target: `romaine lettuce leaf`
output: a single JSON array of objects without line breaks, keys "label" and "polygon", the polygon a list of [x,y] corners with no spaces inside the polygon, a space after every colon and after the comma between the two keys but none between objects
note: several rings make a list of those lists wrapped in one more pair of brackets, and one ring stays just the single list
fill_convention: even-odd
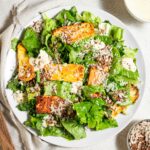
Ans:
[{"label": "romaine lettuce leaf", "polygon": [[[132,83],[134,84],[138,82],[139,76],[139,74],[137,70],[135,72],[128,70],[124,69],[122,65],[122,58],[118,49],[114,47],[112,50],[113,54],[113,60],[110,72],[110,76],[112,79],[113,77],[115,81],[120,81]],[[131,51],[131,52],[128,50],[125,55],[130,55],[132,58],[134,54],[135,56],[135,54],[137,50]]]},{"label": "romaine lettuce leaf", "polygon": [[35,107],[36,101],[37,100],[33,99],[29,101],[26,101],[17,105],[17,108],[22,111],[33,111],[31,112],[35,111]]},{"label": "romaine lettuce leaf", "polygon": [[113,44],[113,39],[111,37],[103,35],[95,35],[94,39],[97,40],[99,40],[103,42],[107,45],[109,45]]},{"label": "romaine lettuce leaf", "polygon": [[35,115],[37,116],[32,117],[34,116],[29,116],[28,120],[24,122],[25,125],[30,127],[34,129],[38,132],[39,135],[44,136],[58,136],[63,137],[69,140],[72,140],[73,138],[73,136],[62,127],[50,126],[46,127],[46,128],[42,126],[42,120],[44,116],[45,115]]},{"label": "romaine lettuce leaf", "polygon": [[50,96],[55,95],[60,97],[64,99],[68,99],[74,101],[77,97],[77,96],[71,93],[71,83],[67,82],[59,81],[48,81],[44,83],[44,95]]},{"label": "romaine lettuce leaf", "polygon": [[77,11],[76,7],[72,7],[70,10],[66,10],[64,9],[57,14],[54,18],[59,26],[62,26],[71,24],[79,21],[80,17],[77,12]]},{"label": "romaine lettuce leaf", "polygon": [[91,13],[87,11],[83,11],[81,15],[81,20],[85,22],[93,23],[95,27],[98,27],[99,23],[100,25],[101,19],[98,17],[96,17]]},{"label": "romaine lettuce leaf", "polygon": [[17,45],[19,41],[19,39],[15,38],[14,37],[11,41],[11,47],[15,52],[17,49]]},{"label": "romaine lettuce leaf", "polygon": [[19,90],[24,92],[25,90],[25,86],[19,82],[18,78],[15,76],[13,76],[9,81],[7,84],[7,88],[13,91],[13,92],[17,92],[15,91]]},{"label": "romaine lettuce leaf", "polygon": [[91,108],[91,104],[92,106],[91,102],[89,102],[85,101],[85,102],[76,103],[73,105],[73,109],[75,110],[81,124],[87,124],[88,120],[88,114]]},{"label": "romaine lettuce leaf", "polygon": [[103,85],[96,86],[92,85],[88,85],[90,86],[84,86],[83,89],[83,95],[88,98],[90,98],[92,94],[98,93],[105,94],[105,90],[103,86]]},{"label": "romaine lettuce leaf", "polygon": [[73,140],[74,139],[72,135],[63,128],[61,127],[51,126],[53,127],[42,128],[40,131],[40,135],[45,136],[56,136],[63,137],[69,140]]},{"label": "romaine lettuce leaf", "polygon": [[27,99],[28,101],[32,100],[36,98],[36,96],[40,95],[40,91],[36,91],[35,89],[34,91],[31,89],[35,87],[26,87]]},{"label": "romaine lettuce leaf", "polygon": [[42,43],[47,45],[48,43],[48,39],[51,35],[51,31],[55,29],[57,26],[56,21],[55,20],[50,18],[45,15],[43,15],[43,22],[44,20],[43,25],[43,31],[42,29],[41,39]]},{"label": "romaine lettuce leaf", "polygon": [[112,37],[113,40],[120,41],[123,39],[123,32],[124,30],[123,29],[119,27],[106,22],[102,22],[99,26],[100,29],[105,29],[105,33],[102,35]]},{"label": "romaine lettuce leaf", "polygon": [[116,120],[114,119],[104,119],[104,121],[99,124],[98,123],[97,130],[102,130],[113,127],[118,127],[118,124]]},{"label": "romaine lettuce leaf", "polygon": [[65,120],[61,121],[61,122],[63,126],[74,138],[78,140],[79,139],[85,138],[86,137],[86,133],[84,128],[83,125],[80,124],[74,120]]},{"label": "romaine lettuce leaf", "polygon": [[87,11],[85,11],[80,14],[77,11],[76,7],[72,7],[70,10],[65,10],[65,9],[58,13],[54,18],[57,22],[58,25],[60,26],[69,25],[76,22],[86,22],[93,23],[95,27],[99,27],[98,26],[101,21],[102,20],[98,17],[95,17],[94,15]]},{"label": "romaine lettuce leaf", "polygon": [[[106,107],[106,102],[99,98],[94,98],[96,99],[92,99],[89,101],[85,101],[77,103],[76,102],[73,106],[73,108],[76,112],[78,118],[81,124],[88,125],[89,128],[98,130],[102,129],[103,126],[107,127],[105,128],[112,127],[116,127],[117,125],[117,123],[114,119],[114,122],[116,122],[116,124],[111,124],[111,121],[109,125],[109,120],[112,118],[107,118],[106,116],[106,112],[107,114],[105,107],[106,109],[105,105]],[[105,124],[106,122],[106,126]]]},{"label": "romaine lettuce leaf", "polygon": [[114,40],[121,41],[123,38],[123,31],[125,31],[121,28],[117,26],[112,25],[109,36],[111,36]]},{"label": "romaine lettuce leaf", "polygon": [[133,49],[125,47],[124,50],[124,56],[123,57],[131,58],[135,59],[135,57],[138,51],[138,49]]},{"label": "romaine lettuce leaf", "polygon": [[39,51],[41,47],[41,43],[40,39],[39,34],[34,31],[31,27],[27,27],[29,28],[26,28],[23,34],[22,43],[25,48],[26,48],[29,55],[35,57],[39,54]]}]

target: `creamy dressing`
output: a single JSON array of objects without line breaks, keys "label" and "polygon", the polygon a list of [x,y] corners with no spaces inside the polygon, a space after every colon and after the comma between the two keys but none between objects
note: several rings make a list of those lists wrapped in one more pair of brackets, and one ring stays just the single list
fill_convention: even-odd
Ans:
[{"label": "creamy dressing", "polygon": [[109,33],[111,29],[111,25],[108,23],[100,23],[99,26],[99,30],[102,35],[109,35]]},{"label": "creamy dressing", "polygon": [[75,94],[77,94],[79,89],[81,89],[83,83],[80,81],[76,82],[73,82],[72,85],[71,92]]},{"label": "creamy dressing", "polygon": [[135,63],[134,63],[132,58],[123,58],[122,61],[122,65],[125,69],[135,72],[136,71],[136,67]]},{"label": "creamy dressing", "polygon": [[15,100],[19,103],[23,102],[25,98],[25,95],[22,91],[18,90],[13,94]]},{"label": "creamy dressing", "polygon": [[50,56],[43,50],[40,50],[40,52],[37,58],[35,58],[31,57],[29,60],[31,65],[35,66],[34,67],[35,72],[36,71],[44,68],[45,65],[50,63],[52,60]]},{"label": "creamy dressing", "polygon": [[128,8],[132,14],[143,20],[150,21],[150,0],[125,0]]},{"label": "creamy dressing", "polygon": [[90,43],[93,47],[95,51],[96,50],[102,49],[106,46],[104,42],[101,42],[97,40],[93,40],[93,38],[90,42]]}]

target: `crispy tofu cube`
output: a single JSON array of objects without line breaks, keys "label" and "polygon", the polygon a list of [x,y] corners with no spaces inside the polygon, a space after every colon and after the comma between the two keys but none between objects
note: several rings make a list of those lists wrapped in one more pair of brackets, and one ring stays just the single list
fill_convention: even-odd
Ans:
[{"label": "crispy tofu cube", "polygon": [[91,66],[89,74],[88,83],[88,85],[99,85],[105,80],[106,76],[106,75],[105,71],[101,68],[98,67],[100,66]]},{"label": "crispy tofu cube", "polygon": [[133,103],[138,99],[139,95],[139,91],[137,87],[133,85],[131,85],[130,90],[130,98]]},{"label": "crispy tofu cube", "polygon": [[84,67],[83,65],[73,64],[52,64],[48,65],[45,65],[44,69],[45,71],[45,76],[47,80],[56,80],[69,82],[73,82],[82,81],[84,76]]},{"label": "crispy tofu cube", "polygon": [[18,66],[18,78],[23,81],[28,81],[32,80],[35,76],[34,68],[29,62],[29,58],[27,54],[26,50],[23,46],[22,44],[18,44],[17,49],[17,57],[19,65]]},{"label": "crispy tofu cube", "polygon": [[120,113],[124,113],[127,108],[127,106],[124,106],[114,105],[112,109],[114,109],[112,111],[112,115],[110,115],[114,118],[120,114]]},{"label": "crispy tofu cube", "polygon": [[57,96],[38,96],[36,102],[36,112],[42,114],[50,114],[55,110],[59,109],[59,105],[64,103],[64,100],[61,98]]},{"label": "crispy tofu cube", "polygon": [[69,44],[70,43],[72,43],[86,38],[90,37],[94,35],[94,28],[93,24],[89,23],[77,23],[79,24],[75,24],[68,26],[64,26],[57,29],[53,31],[53,36],[57,36],[56,37],[60,36],[65,42]]}]

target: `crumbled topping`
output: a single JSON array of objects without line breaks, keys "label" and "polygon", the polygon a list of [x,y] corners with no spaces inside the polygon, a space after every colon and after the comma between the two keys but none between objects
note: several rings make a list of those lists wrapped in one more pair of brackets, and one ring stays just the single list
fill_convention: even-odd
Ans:
[{"label": "crumbled topping", "polygon": [[32,28],[33,28],[35,32],[40,33],[42,30],[42,20],[37,20],[39,21],[34,22],[32,26]]},{"label": "crumbled topping", "polygon": [[106,45],[102,42],[98,40],[94,40],[92,39],[87,45],[86,43],[86,47],[89,47],[87,48],[91,47],[93,50],[93,56],[94,58],[97,62],[100,67],[100,69],[101,67],[104,73],[108,72],[111,66],[112,61],[112,57],[113,57],[111,49],[113,49],[110,46]]},{"label": "crumbled topping", "polygon": [[24,102],[25,98],[25,95],[22,91],[18,90],[13,94],[15,100],[19,103],[20,103]]},{"label": "crumbled topping", "polygon": [[133,127],[129,135],[129,145],[131,149],[132,150],[150,150],[150,122],[148,121],[143,121],[139,123]]},{"label": "crumbled topping", "polygon": [[79,93],[78,92],[81,88],[83,83],[80,81],[76,82],[73,82],[72,85],[71,92],[75,94]]},{"label": "crumbled topping", "polygon": [[55,116],[49,115],[48,115],[44,117],[42,121],[42,126],[46,128],[46,127],[50,126],[54,126],[58,123],[57,122],[54,117]]},{"label": "crumbled topping", "polygon": [[34,69],[35,71],[43,69],[46,64],[52,63],[52,59],[51,58],[44,50],[40,50],[40,52],[37,58],[35,58],[31,57],[29,61],[30,61],[30,64],[34,66]]},{"label": "crumbled topping", "polygon": [[136,67],[135,63],[134,63],[132,58],[123,58],[122,61],[122,66],[126,69],[131,71],[134,72],[136,71]]},{"label": "crumbled topping", "polygon": [[58,101],[60,102],[56,105],[51,105],[50,107],[51,113],[60,117],[62,117],[65,113],[70,104],[70,102],[66,100],[62,101]]},{"label": "crumbled topping", "polygon": [[35,86],[30,88],[30,92],[33,93],[35,93],[36,91],[37,95],[36,95],[37,97],[40,93],[40,88],[39,84],[35,84]]},{"label": "crumbled topping", "polygon": [[107,23],[102,23],[100,24],[99,25],[99,30],[100,34],[104,35],[108,35],[110,31],[111,27],[112,26]]}]

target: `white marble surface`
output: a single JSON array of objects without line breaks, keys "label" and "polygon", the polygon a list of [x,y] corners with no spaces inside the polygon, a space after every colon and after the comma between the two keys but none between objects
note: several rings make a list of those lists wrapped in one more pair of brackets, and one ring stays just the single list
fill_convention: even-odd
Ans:
[{"label": "white marble surface", "polygon": [[[128,13],[125,7],[123,0],[80,0],[81,5],[89,5],[89,6],[102,9],[108,12],[117,17],[126,24],[131,32],[134,36],[138,42],[140,46],[144,56],[146,68],[146,86],[145,91],[141,105],[137,112],[133,118],[133,120],[129,126],[116,136],[112,138],[108,139],[104,139],[104,143],[101,145],[97,144],[92,147],[88,147],[87,150],[100,150],[98,149],[105,150],[127,150],[126,143],[126,136],[128,129],[132,123],[138,120],[150,118],[150,23],[142,23],[138,21],[137,21],[132,17]],[[19,0],[0,0],[0,32],[1,32],[11,23],[12,19],[10,12],[12,8],[13,4],[14,4]],[[34,0],[31,1],[27,0],[30,4],[36,4],[37,0]],[[54,147],[51,149],[56,150],[63,150],[64,148],[59,147],[59,148]],[[9,125],[9,131],[11,132],[12,129]],[[44,1],[42,0],[38,0],[39,1]],[[6,6],[7,3],[7,8]]]}]

